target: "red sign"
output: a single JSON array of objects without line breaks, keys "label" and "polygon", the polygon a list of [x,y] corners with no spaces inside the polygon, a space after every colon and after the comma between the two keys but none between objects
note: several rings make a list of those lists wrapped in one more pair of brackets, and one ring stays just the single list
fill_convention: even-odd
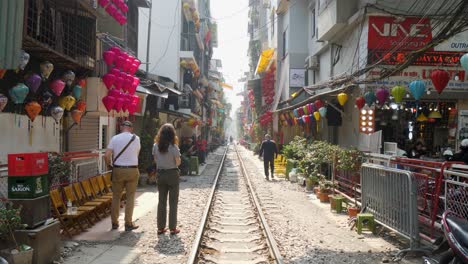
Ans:
[{"label": "red sign", "polygon": [[405,18],[385,16],[369,16],[368,47],[370,49],[385,50],[392,50],[394,49],[398,51],[406,50],[406,51],[419,49],[423,47],[432,40],[432,31],[430,21],[431,20],[427,18],[409,17]]},{"label": "red sign", "polygon": [[[463,52],[437,51],[439,52],[430,51],[432,52],[427,52],[417,58],[411,65],[426,66],[434,66],[455,67],[459,66],[460,57],[464,54]],[[400,51],[393,53],[388,50],[373,50],[369,49],[368,59],[368,63],[371,64],[378,63],[380,60],[382,65],[394,65],[401,64],[405,62],[409,52],[407,51]]]}]

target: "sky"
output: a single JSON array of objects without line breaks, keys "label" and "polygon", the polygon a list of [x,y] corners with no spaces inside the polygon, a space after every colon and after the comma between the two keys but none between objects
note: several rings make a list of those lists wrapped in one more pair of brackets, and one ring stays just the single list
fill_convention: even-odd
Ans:
[{"label": "sky", "polygon": [[244,83],[238,83],[238,79],[242,78],[244,72],[248,71],[248,58],[247,53],[249,37],[247,32],[248,16],[248,0],[211,0],[211,15],[216,21],[218,25],[218,48],[214,49],[213,59],[221,59],[223,66],[222,71],[227,83],[234,86],[233,90],[224,89],[227,100],[233,105],[231,116],[234,116],[235,110],[240,107],[241,97],[235,95],[243,90]]}]

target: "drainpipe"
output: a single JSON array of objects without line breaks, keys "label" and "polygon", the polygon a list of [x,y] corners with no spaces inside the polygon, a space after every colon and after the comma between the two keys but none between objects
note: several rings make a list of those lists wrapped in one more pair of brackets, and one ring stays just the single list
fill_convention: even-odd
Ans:
[{"label": "drainpipe", "polygon": [[148,29],[147,44],[146,61],[146,77],[148,77],[149,71],[149,67],[150,45],[151,30],[152,12],[152,0],[150,0],[149,14]]}]

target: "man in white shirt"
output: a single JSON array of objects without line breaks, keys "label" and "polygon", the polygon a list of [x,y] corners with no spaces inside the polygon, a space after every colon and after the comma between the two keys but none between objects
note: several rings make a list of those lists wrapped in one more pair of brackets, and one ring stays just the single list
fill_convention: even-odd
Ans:
[{"label": "man in white shirt", "polygon": [[112,167],[112,185],[113,197],[111,209],[112,229],[118,229],[119,224],[118,221],[121,195],[124,189],[126,190],[125,225],[125,230],[129,231],[139,228],[133,223],[132,219],[134,204],[135,194],[138,182],[139,175],[138,162],[138,158],[141,146],[139,137],[133,134],[133,124],[129,121],[124,121],[120,127],[121,133],[112,137],[106,151],[105,156],[106,164]]}]

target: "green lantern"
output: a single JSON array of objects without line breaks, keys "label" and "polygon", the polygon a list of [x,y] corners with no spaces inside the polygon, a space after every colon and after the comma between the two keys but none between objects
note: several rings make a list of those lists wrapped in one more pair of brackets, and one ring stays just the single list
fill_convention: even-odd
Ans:
[{"label": "green lantern", "polygon": [[392,88],[391,93],[394,98],[394,99],[396,103],[401,103],[403,98],[406,93],[406,91],[405,87],[401,86],[396,86]]}]

